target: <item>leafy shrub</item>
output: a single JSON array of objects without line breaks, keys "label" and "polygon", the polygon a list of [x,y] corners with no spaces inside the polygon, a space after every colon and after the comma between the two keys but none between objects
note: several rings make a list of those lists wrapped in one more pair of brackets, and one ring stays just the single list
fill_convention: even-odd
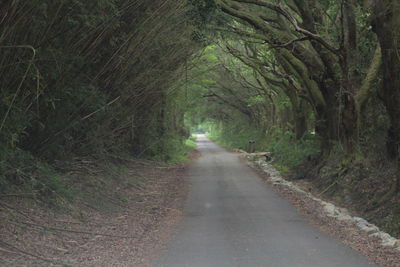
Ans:
[{"label": "leafy shrub", "polygon": [[292,132],[286,132],[280,139],[272,142],[269,142],[267,150],[271,152],[273,157],[275,166],[279,169],[284,172],[288,171],[292,168],[299,164],[310,156],[314,155],[319,153],[319,143],[317,139],[314,135],[309,134],[305,136],[299,140],[293,140]]},{"label": "leafy shrub", "polygon": [[249,140],[255,140],[254,150],[261,151],[266,145],[266,138],[265,134],[257,130],[250,127],[241,128],[235,127],[228,127],[221,130],[215,130],[211,132],[208,136],[211,140],[215,141],[222,146],[231,149],[242,149],[248,151],[249,149]]},{"label": "leafy shrub", "polygon": [[9,192],[10,188],[15,188],[15,191],[22,191],[35,192],[40,197],[44,197],[52,199],[70,199],[73,195],[63,179],[63,176],[59,174],[48,164],[39,160],[27,152],[19,149],[11,151],[2,151],[0,162],[0,192],[3,193]]},{"label": "leafy shrub", "polygon": [[219,144],[229,149],[238,148],[249,152],[249,140],[254,140],[255,142],[254,147],[255,151],[265,151],[272,152],[275,166],[281,171],[286,172],[292,168],[299,164],[310,156],[320,153],[318,139],[315,135],[307,133],[301,140],[295,140],[293,131],[283,131],[279,128],[272,128],[267,134],[253,128],[249,127],[240,128],[232,126],[232,127],[227,126],[221,130],[219,129],[215,129],[208,136],[211,140],[215,141]]}]

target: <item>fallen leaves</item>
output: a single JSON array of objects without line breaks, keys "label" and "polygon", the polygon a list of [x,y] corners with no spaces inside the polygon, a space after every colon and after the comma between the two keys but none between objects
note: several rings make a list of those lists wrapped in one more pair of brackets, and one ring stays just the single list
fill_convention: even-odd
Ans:
[{"label": "fallen leaves", "polygon": [[[183,204],[187,191],[187,185],[184,166],[169,168],[160,168],[136,164],[133,168],[135,173],[139,173],[144,178],[140,185],[121,187],[117,182],[105,185],[103,194],[107,194],[108,188],[118,188],[126,201],[118,214],[107,213],[84,203],[76,203],[74,208],[85,214],[83,218],[77,218],[71,215],[52,212],[45,207],[32,204],[17,196],[13,198],[1,199],[0,214],[3,219],[0,225],[0,263],[9,266],[35,265],[46,266],[62,265],[85,266],[149,266],[151,262],[157,255],[170,235],[175,224],[179,221]],[[112,204],[119,200],[108,199]]]}]

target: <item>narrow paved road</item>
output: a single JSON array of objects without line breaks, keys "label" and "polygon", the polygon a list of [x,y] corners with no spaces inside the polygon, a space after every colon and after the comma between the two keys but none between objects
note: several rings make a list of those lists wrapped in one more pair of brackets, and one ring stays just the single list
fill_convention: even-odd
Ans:
[{"label": "narrow paved road", "polygon": [[185,209],[185,217],[176,234],[156,264],[160,267],[215,267],[256,266],[287,267],[332,267],[371,266],[366,259],[342,243],[319,232],[300,217],[294,208],[265,185],[253,171],[239,160],[237,156],[227,152],[203,136],[198,137],[198,148],[202,155],[200,159],[191,167],[189,173],[192,185]]}]

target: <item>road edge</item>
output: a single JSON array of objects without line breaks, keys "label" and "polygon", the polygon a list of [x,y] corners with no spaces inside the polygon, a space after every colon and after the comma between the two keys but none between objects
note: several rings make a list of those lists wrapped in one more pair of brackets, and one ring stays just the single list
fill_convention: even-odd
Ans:
[{"label": "road edge", "polygon": [[308,222],[317,227],[324,233],[341,241],[365,256],[372,262],[381,266],[390,267],[400,266],[400,241],[381,231],[376,226],[369,223],[364,219],[351,215],[349,211],[343,208],[338,207],[331,203],[323,200],[302,189],[301,186],[291,181],[286,180],[282,176],[270,163],[266,162],[264,157],[256,153],[251,154],[238,150],[235,151],[246,164],[258,173],[267,186],[271,188],[281,196],[290,202]]}]

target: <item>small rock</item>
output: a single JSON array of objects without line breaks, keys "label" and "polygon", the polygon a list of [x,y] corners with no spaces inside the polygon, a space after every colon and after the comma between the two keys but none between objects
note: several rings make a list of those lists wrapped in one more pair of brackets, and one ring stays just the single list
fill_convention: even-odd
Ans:
[{"label": "small rock", "polygon": [[327,215],[332,216],[334,216],[336,213],[336,207],[332,204],[328,203],[324,205],[324,211],[325,211]]},{"label": "small rock", "polygon": [[370,235],[378,232],[379,230],[379,228],[375,226],[370,226],[372,227],[366,226],[362,227],[359,228],[364,231],[368,234]]},{"label": "small rock", "polygon": [[398,240],[394,238],[389,238],[385,240],[382,243],[383,246],[390,247],[397,247],[399,244],[399,240]]}]

